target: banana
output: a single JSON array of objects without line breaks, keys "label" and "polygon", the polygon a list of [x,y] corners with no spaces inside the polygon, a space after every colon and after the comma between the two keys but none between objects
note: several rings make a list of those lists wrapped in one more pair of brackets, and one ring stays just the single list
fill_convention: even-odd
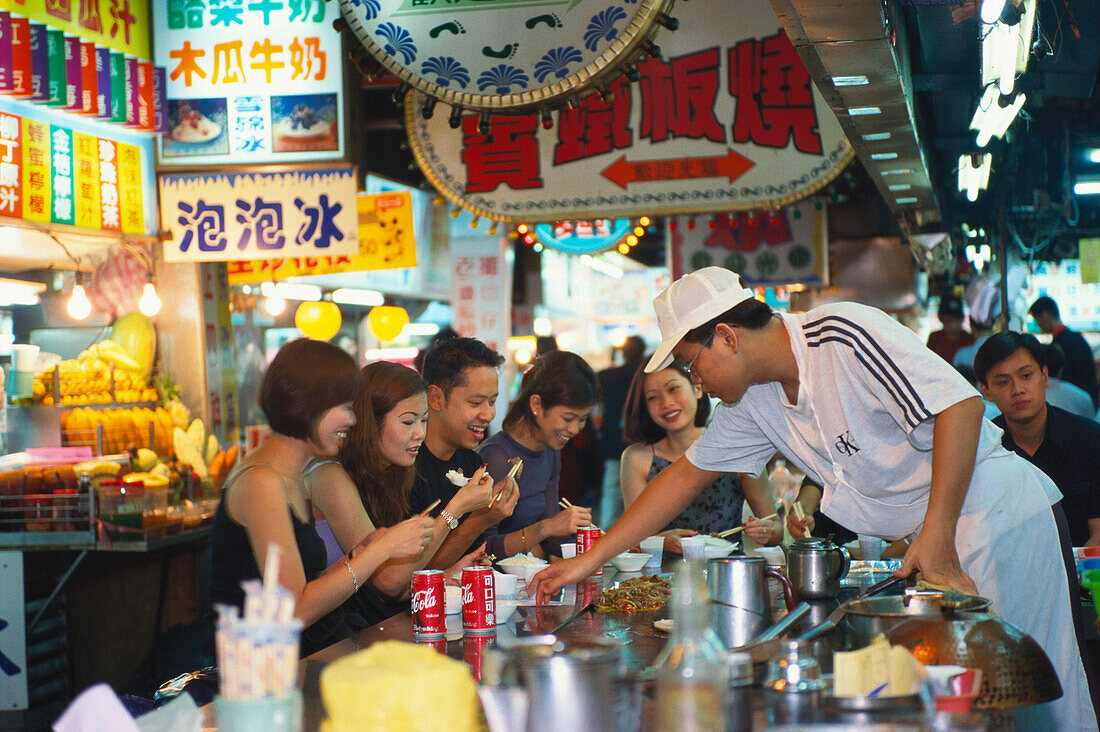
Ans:
[{"label": "banana", "polygon": [[95,460],[81,462],[73,466],[73,469],[76,474],[87,473],[94,477],[113,477],[117,475],[121,466],[117,463],[109,461]]}]

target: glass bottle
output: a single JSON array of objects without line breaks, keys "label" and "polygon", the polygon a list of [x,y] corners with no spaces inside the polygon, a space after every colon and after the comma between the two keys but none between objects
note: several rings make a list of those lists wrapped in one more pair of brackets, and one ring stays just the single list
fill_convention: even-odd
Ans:
[{"label": "glass bottle", "polygon": [[656,673],[657,730],[661,732],[724,732],[727,686],[726,651],[710,625],[710,605],[700,561],[684,561],[678,565],[672,581],[672,593],[668,603],[673,626],[668,643],[655,661]]}]

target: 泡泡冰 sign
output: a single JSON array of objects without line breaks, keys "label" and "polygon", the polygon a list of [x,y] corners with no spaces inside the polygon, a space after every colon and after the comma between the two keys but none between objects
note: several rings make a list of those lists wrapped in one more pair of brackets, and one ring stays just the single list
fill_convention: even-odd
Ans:
[{"label": "\u6ce1\u6ce1\u51b0 sign", "polygon": [[291,277],[415,267],[417,263],[411,192],[406,191],[395,191],[377,194],[358,193],[356,200],[358,228],[358,254],[351,255],[300,256],[261,260],[231,261],[228,266],[229,282],[233,285],[284,279]]},{"label": "\u6ce1\u6ce1\u51b0 sign", "polygon": [[552,129],[543,129],[537,115],[493,116],[487,134],[480,131],[478,115],[465,115],[455,130],[441,114],[425,120],[418,112],[425,96],[414,92],[406,102],[406,123],[415,157],[430,182],[449,199],[480,216],[511,222],[611,218],[629,216],[763,209],[773,209],[808,196],[832,180],[854,156],[836,118],[815,86],[767,0],[746,0],[737,4],[736,23],[715,22],[713,6],[698,2],[676,4],[680,30],[656,37],[663,56],[638,62],[636,84],[621,76],[610,85],[611,101],[592,95],[575,108],[557,112]]},{"label": "\u6ce1\u6ce1\u51b0 sign", "polygon": [[332,22],[338,15],[335,3],[322,0],[228,0],[206,3],[169,0],[152,3],[156,61],[166,67],[167,133],[160,139],[159,162],[163,166],[228,165],[337,159],[343,156],[344,118],[343,113],[341,39]]},{"label": "\u6ce1\u6ce1\u51b0 sign", "polygon": [[220,261],[354,255],[358,253],[355,170],[352,166],[295,168],[284,172],[184,174],[164,174],[159,179],[162,228],[171,232],[171,240],[164,242],[165,261]]}]

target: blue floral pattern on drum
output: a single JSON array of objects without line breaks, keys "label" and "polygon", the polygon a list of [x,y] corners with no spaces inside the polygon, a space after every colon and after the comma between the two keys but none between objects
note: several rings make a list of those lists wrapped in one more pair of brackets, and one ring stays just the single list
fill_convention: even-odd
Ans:
[{"label": "blue floral pattern on drum", "polygon": [[435,75],[435,83],[448,88],[453,80],[460,87],[465,89],[471,80],[468,69],[452,57],[446,57],[431,57],[424,61],[421,68],[421,72],[423,76]]},{"label": "blue floral pattern on drum", "polygon": [[410,64],[416,59],[417,48],[409,32],[393,23],[383,23],[374,34],[384,39],[385,43],[382,49],[389,55],[395,57],[400,56],[405,64]]},{"label": "blue floral pattern on drum", "polygon": [[618,29],[614,26],[619,22],[627,18],[626,12],[618,7],[612,7],[602,11],[591,18],[584,34],[585,47],[594,52],[602,40],[610,41],[618,35]]},{"label": "blue floral pattern on drum", "polygon": [[494,87],[497,94],[506,94],[511,92],[511,87],[515,85],[523,87],[529,83],[529,77],[522,70],[514,66],[504,64],[500,64],[482,73],[478,78],[478,87],[481,92]]},{"label": "blue floral pattern on drum", "polygon": [[580,51],[575,46],[566,46],[552,49],[541,58],[536,65],[534,75],[541,84],[548,75],[553,74],[558,78],[564,78],[569,72],[569,64],[581,62],[583,57]]},{"label": "blue floral pattern on drum", "polygon": [[379,0],[350,0],[351,5],[364,8],[364,18],[368,20],[374,19],[377,15],[381,7]]}]

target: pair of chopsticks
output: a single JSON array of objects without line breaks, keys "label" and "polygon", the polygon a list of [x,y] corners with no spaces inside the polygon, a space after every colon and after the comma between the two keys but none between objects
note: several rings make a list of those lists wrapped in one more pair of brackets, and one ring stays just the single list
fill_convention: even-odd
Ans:
[{"label": "pair of chopsticks", "polygon": [[561,508],[566,509],[576,507],[567,499],[563,497],[560,498],[558,503]]},{"label": "pair of chopsticks", "polygon": [[492,496],[488,504],[488,507],[492,507],[495,502],[503,496],[508,482],[514,478],[518,472],[522,470],[523,465],[522,460],[516,458],[512,461],[512,466],[503,482],[502,490],[496,494]]},{"label": "pair of chopsticks", "polygon": [[[721,538],[725,538],[738,533],[744,530],[747,527],[744,525],[715,534],[716,537]],[[779,515],[776,512],[759,520],[770,520],[775,518]]]}]

